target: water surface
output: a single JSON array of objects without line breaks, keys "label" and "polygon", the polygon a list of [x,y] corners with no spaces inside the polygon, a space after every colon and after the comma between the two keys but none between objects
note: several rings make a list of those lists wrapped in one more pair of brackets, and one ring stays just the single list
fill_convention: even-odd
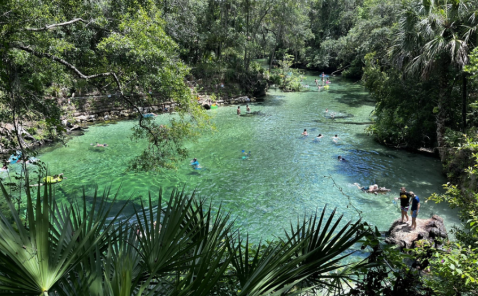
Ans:
[{"label": "water surface", "polygon": [[[256,239],[260,237],[269,239],[282,234],[282,227],[288,227],[289,222],[327,206],[330,212],[335,207],[347,220],[359,218],[359,211],[365,220],[377,226],[381,230],[386,230],[394,219],[400,217],[400,212],[393,198],[398,196],[399,187],[404,186],[416,193],[423,201],[434,192],[441,192],[445,179],[441,172],[441,165],[438,159],[384,147],[375,142],[365,131],[375,104],[360,85],[333,77],[330,89],[319,91],[314,87],[300,93],[285,93],[272,89],[264,101],[250,104],[252,111],[261,111],[257,116],[235,116],[237,106],[228,106],[209,111],[217,128],[216,132],[203,134],[195,143],[187,144],[192,157],[196,157],[204,170],[192,170],[188,160],[181,164],[178,170],[159,173],[139,173],[126,171],[128,161],[146,147],[146,143],[129,141],[134,121],[125,121],[106,126],[94,125],[82,136],[72,138],[65,147],[58,145],[42,150],[38,158],[47,163],[52,174],[63,172],[68,179],[55,186],[58,198],[72,200],[80,196],[83,188],[90,197],[96,184],[100,191],[110,186],[115,193],[121,186],[120,205],[129,199],[135,202],[151,193],[155,196],[161,186],[168,194],[174,188],[185,186],[188,192],[196,189],[200,196],[210,199],[215,209],[221,204],[236,220],[236,225],[247,231]],[[423,203],[420,214],[421,219],[436,213],[444,218],[448,229],[457,221],[457,215],[443,204]],[[392,193],[375,195],[363,193],[354,186],[355,181],[363,185],[376,184],[392,189]],[[89,145],[97,141],[109,144],[107,148],[95,148]],[[308,75],[303,83],[313,85],[315,76]],[[157,116],[156,121],[166,122],[169,114]],[[324,114],[326,108],[338,118],[332,119]],[[320,133],[325,136],[318,143],[313,140]],[[242,151],[251,152],[251,156],[244,160]],[[309,137],[300,136],[304,128],[308,130]],[[343,156],[348,162],[337,162],[338,155]],[[331,138],[337,134],[340,139],[336,144]],[[131,213],[131,206],[125,212]]]}]

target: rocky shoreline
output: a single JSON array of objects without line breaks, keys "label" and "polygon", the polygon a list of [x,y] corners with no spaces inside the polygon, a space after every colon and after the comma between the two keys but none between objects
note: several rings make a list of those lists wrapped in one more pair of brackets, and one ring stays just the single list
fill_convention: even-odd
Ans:
[{"label": "rocky shoreline", "polygon": [[[76,97],[56,99],[64,114],[61,118],[61,123],[68,134],[74,131],[81,131],[91,124],[137,118],[139,114],[136,109],[128,108],[118,104],[115,95],[106,95],[104,96],[94,96]],[[55,141],[54,139],[47,137],[34,136],[29,130],[39,130],[40,134],[41,129],[36,122],[28,122],[22,126],[18,125],[18,133],[20,137],[15,136],[15,127],[11,124],[3,124],[0,128],[0,133],[7,138],[21,138],[23,148],[36,148]],[[245,104],[256,101],[258,98],[244,96],[228,97],[215,100],[210,95],[197,95],[197,103],[206,109],[210,109],[212,103],[221,106],[233,104]],[[142,106],[138,108],[142,114],[153,113],[158,114],[175,112],[176,103],[172,101],[167,101],[156,105]],[[7,150],[0,142],[0,154],[11,154],[12,150]]]}]

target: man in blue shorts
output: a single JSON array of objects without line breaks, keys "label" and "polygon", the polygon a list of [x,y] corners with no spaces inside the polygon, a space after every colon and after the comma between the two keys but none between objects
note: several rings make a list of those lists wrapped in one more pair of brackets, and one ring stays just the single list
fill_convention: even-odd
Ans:
[{"label": "man in blue shorts", "polygon": [[416,219],[418,215],[420,207],[420,203],[418,195],[417,197],[413,192],[408,193],[410,194],[412,203],[411,209],[412,219],[412,223],[411,227],[413,231],[414,230],[416,229]]},{"label": "man in blue shorts", "polygon": [[400,195],[399,200],[400,198],[401,214],[401,220],[402,224],[404,221],[404,217],[406,218],[406,222],[408,222],[408,214],[407,214],[409,207],[410,197],[411,197],[410,193],[407,192],[405,187],[401,187],[400,191]]}]

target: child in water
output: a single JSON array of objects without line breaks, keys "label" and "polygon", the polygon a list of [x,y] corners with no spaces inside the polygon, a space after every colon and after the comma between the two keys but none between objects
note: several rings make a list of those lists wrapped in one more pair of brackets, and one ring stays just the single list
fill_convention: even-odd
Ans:
[{"label": "child in water", "polygon": [[304,129],[304,132],[300,135],[307,136],[308,136],[308,133],[306,129]]},{"label": "child in water", "polygon": [[237,111],[237,115],[240,115],[241,114],[240,107],[241,106],[238,106]]},{"label": "child in water", "polygon": [[337,134],[333,137],[332,138],[335,143],[337,143],[340,138],[339,138]]},{"label": "child in water", "polygon": [[193,158],[193,159],[190,164],[195,169],[199,169],[201,168],[197,160],[197,158]]}]

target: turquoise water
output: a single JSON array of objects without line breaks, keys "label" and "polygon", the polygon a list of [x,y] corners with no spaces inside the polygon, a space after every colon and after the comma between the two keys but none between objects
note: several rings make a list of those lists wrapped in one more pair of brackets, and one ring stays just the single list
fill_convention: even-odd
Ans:
[{"label": "turquoise water", "polygon": [[[41,150],[38,157],[47,164],[52,174],[63,172],[68,179],[55,186],[57,197],[73,200],[81,195],[83,188],[90,197],[96,183],[100,191],[111,186],[113,193],[120,188],[120,205],[129,199],[136,203],[150,192],[155,196],[161,186],[168,193],[174,188],[186,187],[187,193],[196,189],[200,196],[211,200],[215,209],[221,204],[236,220],[236,225],[247,231],[255,238],[270,239],[283,233],[282,229],[289,226],[289,222],[327,206],[330,212],[334,207],[348,220],[358,218],[360,210],[364,219],[382,230],[387,230],[392,221],[400,217],[398,206],[393,200],[402,185],[415,192],[423,200],[434,192],[441,192],[445,179],[441,173],[441,165],[439,159],[387,148],[376,143],[364,130],[369,122],[374,103],[361,86],[333,77],[329,90],[318,92],[315,87],[300,93],[285,93],[272,89],[264,101],[251,104],[252,111],[260,111],[261,115],[245,117],[236,115],[237,105],[224,107],[209,111],[218,131],[205,134],[195,142],[187,145],[191,152],[191,158],[196,157],[204,170],[193,170],[186,159],[178,170],[159,173],[138,173],[126,171],[128,161],[146,147],[146,143],[137,143],[129,140],[134,121],[125,121],[106,126],[91,126],[83,136],[74,137],[64,146],[59,145]],[[438,214],[444,218],[448,229],[458,221],[456,213],[443,204],[422,203],[420,218]],[[392,189],[392,193],[375,195],[363,193],[354,186],[354,181],[363,185],[376,184]],[[89,145],[97,141],[110,144],[105,148],[95,148]],[[340,118],[332,119],[324,116],[326,107]],[[171,114],[157,116],[156,121],[166,122]],[[308,75],[304,83],[312,85],[316,76]],[[251,157],[244,159],[241,150],[251,151]],[[311,134],[305,138],[300,135],[305,127]],[[312,141],[320,133],[324,135],[320,142]],[[343,163],[336,160],[340,154],[348,161]],[[336,133],[340,139],[337,144],[331,139]],[[126,213],[131,213],[131,207],[127,207]],[[245,113],[245,104],[240,107]]]}]

